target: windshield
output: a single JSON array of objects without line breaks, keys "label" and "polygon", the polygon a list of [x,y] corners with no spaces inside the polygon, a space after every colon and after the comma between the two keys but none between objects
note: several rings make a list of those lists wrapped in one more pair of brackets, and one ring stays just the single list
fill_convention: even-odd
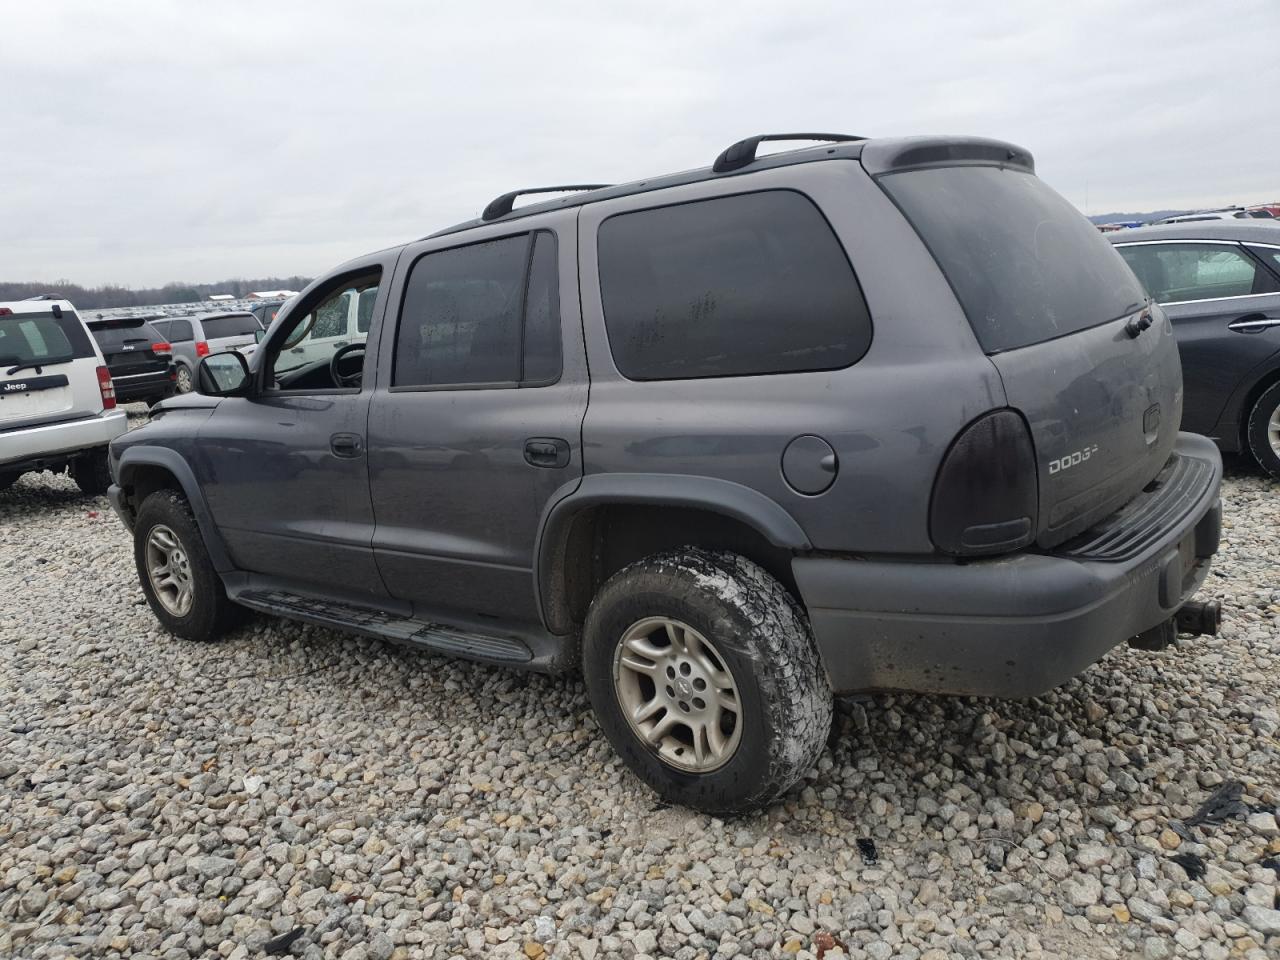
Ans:
[{"label": "windshield", "polygon": [[12,315],[0,317],[0,366],[29,365],[63,363],[77,358],[94,356],[93,351],[79,321],[74,316],[64,313],[60,318],[49,315]]},{"label": "windshield", "polygon": [[252,336],[260,328],[257,321],[251,313],[244,313],[210,318],[201,320],[201,324],[205,333],[206,338],[211,340],[236,336]]},{"label": "windshield", "polygon": [[1147,301],[1143,289],[1119,255],[1087,219],[1035,175],[1022,170],[985,166],[946,166],[889,174],[878,182],[904,213],[945,273],[985,352],[992,354],[1060,337],[1122,317],[1140,308]]}]

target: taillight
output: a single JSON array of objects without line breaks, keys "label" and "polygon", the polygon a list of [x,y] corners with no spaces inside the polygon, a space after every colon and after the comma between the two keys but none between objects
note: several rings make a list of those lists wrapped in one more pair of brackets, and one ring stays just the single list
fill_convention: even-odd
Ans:
[{"label": "taillight", "polygon": [[198,341],[195,346],[195,352],[198,357],[204,357],[209,355],[210,351],[208,343],[203,341]]},{"label": "taillight", "polygon": [[11,308],[4,307],[0,307],[0,316],[10,316],[14,314]]},{"label": "taillight", "polygon": [[1002,409],[983,415],[961,431],[945,455],[935,480],[930,511],[930,537],[939,551],[956,556],[978,556],[1014,551],[1031,543],[1036,534],[1038,510],[1038,489],[1037,472],[1031,435],[1024,419],[1014,410]]},{"label": "taillight", "polygon": [[152,349],[155,354],[172,354],[172,344],[165,342],[156,342],[152,344]]},{"label": "taillight", "polygon": [[115,387],[112,381],[110,372],[106,366],[97,366],[96,371],[104,409],[109,410],[114,409],[116,405]]}]

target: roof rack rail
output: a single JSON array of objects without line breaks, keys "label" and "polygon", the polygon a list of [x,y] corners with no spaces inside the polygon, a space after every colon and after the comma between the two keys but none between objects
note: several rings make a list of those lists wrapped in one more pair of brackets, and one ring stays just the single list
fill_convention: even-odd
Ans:
[{"label": "roof rack rail", "polygon": [[576,184],[523,189],[509,192],[499,196],[492,201],[485,207],[481,217],[482,221],[489,221],[497,219],[513,211],[514,202],[519,196],[534,194],[579,191],[587,191],[606,188],[613,184]]},{"label": "roof rack rail", "polygon": [[725,149],[716,159],[712,167],[713,172],[721,173],[739,169],[752,163],[756,158],[756,151],[760,143],[768,141],[810,141],[839,142],[865,140],[862,136],[826,133],[787,133],[783,134],[769,134],[753,136],[737,142]]}]

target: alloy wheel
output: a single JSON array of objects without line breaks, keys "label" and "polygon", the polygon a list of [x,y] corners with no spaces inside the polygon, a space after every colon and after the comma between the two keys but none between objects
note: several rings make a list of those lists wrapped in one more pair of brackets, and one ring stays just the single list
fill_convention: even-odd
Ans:
[{"label": "alloy wheel", "polygon": [[171,528],[161,524],[153,527],[148,535],[145,552],[146,566],[149,580],[155,595],[166,611],[176,617],[184,617],[190,612],[194,593],[194,583],[188,556],[179,539]]},{"label": "alloy wheel", "polygon": [[692,626],[666,617],[649,617],[635,623],[624,632],[615,651],[613,677],[618,702],[634,733],[656,750],[663,761],[673,767],[693,773],[708,773],[730,761],[742,736],[742,707],[738,689],[726,662],[714,645]]}]

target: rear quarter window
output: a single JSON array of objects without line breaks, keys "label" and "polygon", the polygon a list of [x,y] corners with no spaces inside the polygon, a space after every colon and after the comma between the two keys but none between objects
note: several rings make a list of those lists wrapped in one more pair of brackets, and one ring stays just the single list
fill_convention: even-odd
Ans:
[{"label": "rear quarter window", "polygon": [[1094,225],[1034,174],[1020,169],[976,165],[927,168],[882,175],[877,180],[922,238],[950,283],[984,351],[991,354],[1057,338],[1116,319],[1142,307],[1147,297],[1134,275]]},{"label": "rear quarter window", "polygon": [[871,319],[854,271],[828,222],[810,199],[794,191],[776,189],[613,215],[600,226],[598,236],[600,287],[610,348],[619,372],[633,380],[682,379],[786,373],[835,369],[851,365],[865,353],[871,341]]}]

